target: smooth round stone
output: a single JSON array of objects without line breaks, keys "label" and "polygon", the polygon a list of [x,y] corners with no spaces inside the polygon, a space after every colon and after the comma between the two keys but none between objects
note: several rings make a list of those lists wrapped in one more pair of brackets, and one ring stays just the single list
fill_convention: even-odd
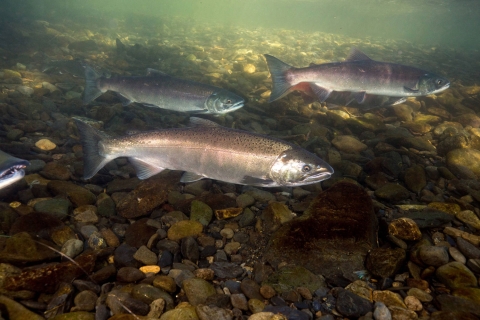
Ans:
[{"label": "smooth round stone", "polygon": [[80,233],[86,238],[88,239],[90,236],[96,232],[98,232],[98,228],[96,226],[92,225],[85,225],[87,226],[82,226],[80,229]]},{"label": "smooth round stone", "polygon": [[373,316],[375,320],[391,320],[392,318],[391,314],[389,310],[384,303],[380,302],[375,302]]},{"label": "smooth round stone", "polygon": [[36,147],[40,149],[45,151],[49,151],[55,149],[57,145],[48,139],[39,139],[35,144]]},{"label": "smooth round stone", "polygon": [[158,299],[163,299],[166,303],[167,309],[170,309],[174,307],[174,302],[172,297],[166,292],[159,288],[146,284],[142,283],[134,286],[132,290],[132,294],[133,298],[137,299],[147,304],[149,304]]},{"label": "smooth round stone", "polygon": [[172,293],[176,291],[177,287],[175,281],[172,277],[163,275],[159,275],[154,278],[153,282],[153,286],[164,290]]},{"label": "smooth round stone", "polygon": [[63,245],[61,249],[61,252],[71,258],[73,258],[80,254],[83,250],[83,245],[84,245],[82,241],[78,239],[68,239]]},{"label": "smooth round stone", "polygon": [[233,311],[229,310],[212,305],[200,305],[195,308],[197,314],[200,319],[205,319],[226,320],[232,320],[233,318]]},{"label": "smooth round stone", "polygon": [[276,315],[272,312],[258,312],[260,313],[252,314],[249,318],[248,316],[248,320],[276,320]]},{"label": "smooth round stone", "polygon": [[225,228],[221,230],[220,233],[221,236],[226,238],[227,239],[231,239],[233,238],[235,233],[234,232],[231,228]]},{"label": "smooth round stone", "polygon": [[461,237],[457,237],[456,240],[458,247],[459,251],[461,251],[467,258],[472,259],[480,259],[480,249],[468,241],[464,239]]},{"label": "smooth round stone", "polygon": [[408,309],[417,312],[422,310],[423,308],[423,306],[421,302],[414,296],[409,296],[405,297],[404,301]]},{"label": "smooth round stone", "polygon": [[480,259],[469,259],[466,264],[469,269],[476,273],[480,273]]},{"label": "smooth round stone", "polygon": [[472,172],[478,177],[480,176],[480,151],[475,149],[463,148],[453,150],[447,153],[446,158],[446,162],[447,166],[453,173],[462,177],[469,178],[469,173]]},{"label": "smooth round stone", "polygon": [[378,198],[390,201],[394,201],[394,202],[408,199],[410,196],[410,192],[404,187],[398,184],[394,183],[388,183],[384,185],[375,190],[375,196]]},{"label": "smooth round stone", "polygon": [[242,293],[244,293],[247,298],[252,299],[263,300],[263,298],[261,294],[260,293],[260,286],[253,280],[248,278],[244,278],[246,279],[243,279],[240,286]]},{"label": "smooth round stone", "polygon": [[240,249],[241,245],[239,242],[230,242],[226,244],[224,248],[225,252],[229,255],[231,255],[235,253]]},{"label": "smooth round stone", "polygon": [[97,215],[97,209],[95,206],[91,205],[85,205],[78,207],[73,211],[75,223],[76,222],[87,224],[93,224],[98,223],[99,219]]},{"label": "smooth round stone", "polygon": [[461,211],[456,214],[456,218],[465,223],[478,230],[480,230],[480,220],[474,212],[470,210],[463,210],[465,211]]},{"label": "smooth round stone", "polygon": [[75,297],[74,302],[76,311],[91,311],[95,309],[96,302],[98,298],[97,294],[94,292],[89,290],[85,290],[78,293]]},{"label": "smooth round stone", "polygon": [[339,150],[348,153],[359,153],[367,149],[369,147],[368,146],[361,142],[356,138],[354,136],[348,135],[339,135],[341,136],[337,136],[332,140],[332,144]]},{"label": "smooth round stone", "polygon": [[433,299],[433,297],[429,294],[423,290],[416,288],[412,288],[408,290],[407,295],[416,297],[419,301],[424,302],[431,302]]},{"label": "smooth round stone", "polygon": [[395,307],[393,306],[398,307],[406,309],[406,306],[400,294],[387,290],[382,291],[376,290],[373,293],[373,300],[377,302],[381,302],[385,304],[388,308]]},{"label": "smooth round stone", "polygon": [[454,260],[459,262],[463,264],[465,264],[467,260],[465,256],[455,247],[449,247],[448,250],[450,255]]},{"label": "smooth round stone", "polygon": [[431,266],[438,267],[444,265],[449,262],[449,257],[447,251],[445,247],[433,246],[421,246],[419,249],[419,257],[424,264]]},{"label": "smooth round stone", "polygon": [[391,222],[388,227],[389,233],[394,236],[403,240],[408,240],[413,241],[421,239],[422,235],[420,230],[418,226],[415,221],[409,218],[403,218],[396,219]]},{"label": "smooth round stone", "polygon": [[182,239],[181,244],[181,252],[183,257],[193,262],[197,262],[199,259],[200,254],[198,245],[196,241],[193,237],[187,237]]},{"label": "smooth round stone", "polygon": [[191,204],[190,215],[190,220],[199,222],[204,226],[208,226],[208,225],[212,219],[213,215],[213,211],[211,207],[206,204],[202,202],[197,200],[193,200]]},{"label": "smooth round stone", "polygon": [[99,232],[93,232],[90,236],[87,241],[88,246],[93,249],[96,250],[106,248],[107,245],[105,240],[103,238]]},{"label": "smooth round stone", "polygon": [[418,193],[425,187],[427,183],[425,170],[424,169],[421,165],[416,165],[414,166],[406,169],[405,172],[404,178],[406,186],[413,192]]},{"label": "smooth round stone", "polygon": [[214,278],[214,271],[211,269],[204,268],[201,268],[194,270],[193,273],[195,276],[195,277],[203,279],[208,281],[212,281]]},{"label": "smooth round stone", "polygon": [[276,292],[274,288],[269,285],[262,285],[260,288],[260,292],[262,296],[266,299],[269,299],[276,295]]},{"label": "smooth round stone", "polygon": [[188,220],[183,220],[174,224],[169,228],[167,233],[168,239],[176,241],[189,236],[198,236],[203,230],[203,226],[200,222],[196,221]]},{"label": "smooth round stone", "polygon": [[255,200],[251,195],[247,194],[244,193],[244,194],[239,195],[236,199],[237,206],[243,208],[248,207],[254,204],[255,202]]},{"label": "smooth round stone", "polygon": [[212,284],[202,279],[193,277],[186,279],[182,282],[182,287],[185,292],[189,302],[195,306],[200,304],[204,304],[206,299],[210,296],[216,294],[216,291]]},{"label": "smooth round stone", "polygon": [[242,310],[246,311],[249,310],[248,303],[247,299],[244,294],[238,293],[240,294],[233,294],[230,296],[230,300],[232,304],[233,307]]},{"label": "smooth round stone", "polygon": [[436,276],[442,283],[451,288],[470,287],[478,287],[478,282],[475,276],[466,266],[459,262],[453,261],[455,262],[450,262],[440,267],[436,271]]},{"label": "smooth round stone", "polygon": [[117,275],[117,281],[129,283],[134,282],[145,279],[145,274],[138,269],[133,267],[123,267],[118,270]]},{"label": "smooth round stone", "polygon": [[265,307],[265,303],[263,301],[256,299],[252,299],[248,300],[248,308],[252,314],[258,313],[262,311]]},{"label": "smooth round stone", "polygon": [[163,320],[177,320],[181,319],[198,320],[199,318],[197,314],[194,306],[188,305],[181,305],[183,306],[179,306],[172,310],[167,311],[163,314],[162,315],[160,319]]},{"label": "smooth round stone", "polygon": [[152,265],[156,264],[158,259],[156,254],[150,250],[145,246],[141,246],[135,253],[133,257],[134,257],[134,259],[144,264],[145,265]]}]

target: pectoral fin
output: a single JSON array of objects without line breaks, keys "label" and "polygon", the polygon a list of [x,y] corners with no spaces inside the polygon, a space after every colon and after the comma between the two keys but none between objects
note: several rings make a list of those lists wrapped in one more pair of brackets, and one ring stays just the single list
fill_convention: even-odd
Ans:
[{"label": "pectoral fin", "polygon": [[180,180],[180,182],[185,183],[197,181],[202,179],[205,178],[203,175],[200,175],[195,173],[189,172],[185,172],[182,176]]},{"label": "pectoral fin", "polygon": [[265,179],[256,177],[248,176],[244,176],[242,180],[239,182],[240,184],[258,186],[269,186],[273,184],[274,182],[273,180],[269,179]]}]

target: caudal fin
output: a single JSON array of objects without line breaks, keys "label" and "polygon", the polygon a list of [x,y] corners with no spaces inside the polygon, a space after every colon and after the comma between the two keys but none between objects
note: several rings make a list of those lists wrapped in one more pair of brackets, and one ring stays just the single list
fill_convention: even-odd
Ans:
[{"label": "caudal fin", "polygon": [[97,73],[92,67],[86,65],[85,70],[85,80],[86,78],[85,87],[83,101],[84,105],[86,105],[94,100],[102,94],[102,91],[98,89],[97,84],[97,79],[101,77],[101,74]]},{"label": "caudal fin", "polygon": [[89,179],[93,176],[110,161],[114,158],[110,158],[104,157],[99,153],[99,142],[109,137],[107,135],[95,129],[86,123],[81,120],[77,118],[73,118],[77,126],[81,139],[82,146],[83,150],[84,170],[84,179]]},{"label": "caudal fin", "polygon": [[282,97],[287,94],[292,90],[291,85],[288,81],[285,76],[287,71],[293,68],[293,67],[270,55],[265,54],[266,61],[271,74],[272,82],[273,85],[271,94],[268,102],[272,102]]}]

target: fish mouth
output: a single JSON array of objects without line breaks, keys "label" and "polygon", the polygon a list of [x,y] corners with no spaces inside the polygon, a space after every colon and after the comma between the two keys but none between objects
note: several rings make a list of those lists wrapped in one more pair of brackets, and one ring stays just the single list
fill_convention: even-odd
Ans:
[{"label": "fish mouth", "polygon": [[431,92],[430,94],[435,94],[443,91],[449,88],[450,87],[450,83],[445,84],[443,87],[442,87]]},{"label": "fish mouth", "polygon": [[23,176],[25,172],[24,171],[27,165],[22,163],[23,164],[19,164],[13,165],[7,168],[7,169],[0,172],[0,180],[7,180],[19,175],[20,174]]},{"label": "fish mouth", "polygon": [[320,173],[310,176],[306,177],[303,181],[304,182],[309,182],[313,183],[329,179],[332,176],[333,172],[320,172]]},{"label": "fish mouth", "polygon": [[242,100],[232,105],[232,107],[227,111],[229,112],[234,111],[238,109],[243,107],[245,102],[246,101]]}]

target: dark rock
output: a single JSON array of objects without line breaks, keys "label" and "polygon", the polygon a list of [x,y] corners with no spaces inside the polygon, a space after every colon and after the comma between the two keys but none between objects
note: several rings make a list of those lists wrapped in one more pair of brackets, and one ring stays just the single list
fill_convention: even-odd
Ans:
[{"label": "dark rock", "polygon": [[215,275],[216,277],[225,279],[226,278],[235,278],[239,276],[244,273],[243,272],[244,270],[239,265],[235,263],[225,262],[215,262],[211,264],[210,268],[215,271]]},{"label": "dark rock", "polygon": [[47,185],[49,191],[56,195],[66,196],[76,207],[83,205],[93,205],[96,201],[96,197],[93,193],[86,189],[80,186],[74,184],[70,182],[66,181],[52,180]]},{"label": "dark rock", "polygon": [[145,278],[145,274],[143,272],[136,268],[132,267],[123,267],[118,270],[117,275],[117,281],[124,282],[128,283],[135,282],[142,280]]},{"label": "dark rock", "polygon": [[182,239],[181,244],[181,250],[183,257],[193,262],[197,262],[199,258],[200,254],[198,245],[196,241],[193,237],[187,237]]},{"label": "dark rock", "polygon": [[369,272],[378,277],[386,278],[391,277],[399,271],[404,262],[406,258],[406,250],[399,248],[392,249],[386,248],[374,248],[370,253],[367,258],[366,263],[366,267]]},{"label": "dark rock", "polygon": [[170,251],[166,250],[164,250],[161,254],[159,259],[158,264],[161,268],[167,267],[172,265],[173,261],[173,255]]},{"label": "dark rock", "polygon": [[287,319],[292,320],[309,320],[309,315],[301,311],[294,309],[291,308],[287,306],[266,306],[263,311],[266,312],[271,312],[275,314],[279,313],[287,317]]},{"label": "dark rock", "polygon": [[367,252],[376,247],[376,235],[377,223],[370,196],[360,187],[347,182],[340,182],[318,195],[316,199],[302,216],[284,224],[272,236],[265,250],[264,257],[271,264],[275,266],[282,262],[294,262],[317,274],[322,274],[326,276],[343,275],[348,278],[353,276],[353,272],[364,269],[364,263]]},{"label": "dark rock", "polygon": [[435,210],[430,208],[428,208],[422,211],[410,211],[402,213],[394,214],[393,218],[397,218],[404,217],[409,218],[415,221],[419,228],[423,229],[424,228],[437,228],[449,222],[453,221],[454,215],[439,210]]},{"label": "dark rock", "polygon": [[241,290],[245,295],[247,297],[250,299],[254,299],[263,300],[263,296],[260,293],[260,286],[254,281],[248,278],[244,278],[246,279],[243,279],[240,286]]},{"label": "dark rock", "polygon": [[347,290],[340,289],[337,294],[337,298],[336,309],[339,313],[346,317],[351,318],[358,318],[373,310],[372,309],[372,303],[368,300],[357,295]]},{"label": "dark rock", "polygon": [[388,183],[375,190],[375,196],[381,199],[388,200],[388,201],[397,202],[399,201],[408,199],[410,195],[410,192],[404,187],[396,183]]},{"label": "dark rock", "polygon": [[321,275],[317,275],[311,272],[305,268],[301,266],[285,266],[270,275],[267,280],[262,283],[262,285],[269,285],[274,288],[278,292],[286,292],[292,290],[296,290],[297,287],[305,287],[313,292],[318,289],[326,286],[325,279]]},{"label": "dark rock", "polygon": [[[57,253],[33,239],[27,232],[20,232],[6,239],[0,252],[0,261],[4,262],[15,263],[36,262],[51,259],[57,256]],[[42,242],[43,243],[51,246],[53,244]]]},{"label": "dark rock", "polygon": [[430,316],[430,320],[478,320],[478,317],[473,314],[468,312],[458,311],[434,311]]},{"label": "dark rock", "polygon": [[71,173],[68,167],[57,162],[53,161],[48,163],[47,163],[43,169],[40,173],[41,175],[47,179],[54,180],[59,180],[66,181],[70,179]]},{"label": "dark rock", "polygon": [[125,236],[125,243],[129,245],[134,247],[139,248],[143,245],[146,245],[151,236],[154,235],[157,229],[147,224],[149,218],[144,218],[138,220],[132,224],[126,229]]},{"label": "dark rock", "polygon": [[25,269],[18,276],[8,277],[5,279],[4,288],[8,290],[28,290],[38,292],[54,293],[59,283],[65,282],[69,283],[78,277],[82,275],[91,273],[95,264],[96,256],[93,252],[88,252],[82,254],[75,259],[75,262],[69,261],[39,267],[32,269]]},{"label": "dark rock", "polygon": [[115,264],[117,268],[126,267],[133,267],[138,268],[141,264],[133,258],[135,257],[133,257],[137,250],[137,248],[129,245],[125,243],[124,243],[117,247],[114,253],[114,258]]},{"label": "dark rock", "polygon": [[68,215],[69,211],[70,203],[67,199],[57,198],[52,198],[54,199],[49,199],[35,203],[34,208],[36,212],[49,214],[59,219],[64,219]]},{"label": "dark rock", "polygon": [[177,171],[170,171],[166,170],[151,178],[143,181],[123,199],[117,204],[117,211],[120,216],[131,219],[149,214],[154,209],[167,201],[169,192],[174,189],[179,183],[181,172]]},{"label": "dark rock", "polygon": [[443,311],[454,312],[458,312],[461,310],[462,312],[469,313],[473,314],[480,317],[480,304],[477,302],[473,302],[472,300],[461,297],[454,296],[446,294],[436,296],[436,302],[438,303],[439,309]]},{"label": "dark rock", "polygon": [[460,237],[457,237],[456,240],[458,247],[458,248],[467,258],[472,259],[480,259],[480,249],[476,247],[476,246],[464,239]]}]

